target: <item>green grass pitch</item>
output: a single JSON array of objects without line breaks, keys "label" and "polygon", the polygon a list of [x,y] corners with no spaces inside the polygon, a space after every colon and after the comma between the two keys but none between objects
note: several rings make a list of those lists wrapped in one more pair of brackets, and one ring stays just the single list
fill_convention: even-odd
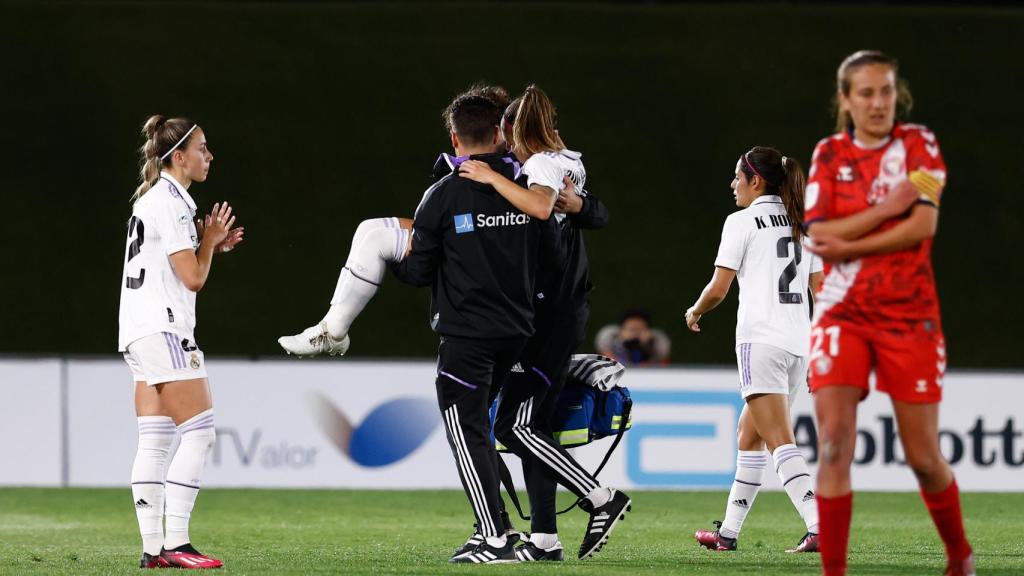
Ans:
[{"label": "green grass pitch", "polygon": [[[583,562],[574,560],[585,523],[585,513],[574,511],[560,517],[560,534],[569,559],[561,564],[525,564],[498,566],[450,566],[446,558],[469,534],[472,522],[464,495],[455,491],[362,491],[204,489],[192,520],[191,536],[199,549],[225,560],[224,574],[467,574],[558,574],[643,575],[730,574],[789,575],[818,573],[818,555],[790,555],[784,553],[805,531],[783,492],[763,492],[749,516],[736,553],[714,553],[697,547],[691,533],[722,516],[725,492],[634,492],[634,509],[598,556]],[[130,492],[126,489],[46,489],[0,488],[0,574],[136,574],[140,547]],[[945,564],[941,544],[917,493],[861,493],[856,494],[850,558],[850,574],[941,574]],[[1024,494],[970,494],[963,495],[968,535],[974,545],[979,574],[997,575],[1024,574]]]}]

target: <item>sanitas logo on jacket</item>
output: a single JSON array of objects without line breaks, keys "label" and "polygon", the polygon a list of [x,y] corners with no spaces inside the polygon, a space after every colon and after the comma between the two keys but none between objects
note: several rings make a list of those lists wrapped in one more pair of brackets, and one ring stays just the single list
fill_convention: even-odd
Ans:
[{"label": "sanitas logo on jacket", "polygon": [[467,213],[454,216],[455,233],[458,234],[472,232],[478,228],[488,228],[512,226],[524,225],[529,223],[531,219],[527,214],[508,211],[503,214],[495,215],[475,214]]}]

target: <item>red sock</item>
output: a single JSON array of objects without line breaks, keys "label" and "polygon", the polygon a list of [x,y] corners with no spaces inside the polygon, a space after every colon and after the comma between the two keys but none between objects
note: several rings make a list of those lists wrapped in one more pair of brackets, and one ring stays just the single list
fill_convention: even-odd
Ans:
[{"label": "red sock", "polygon": [[932,493],[921,491],[921,495],[930,513],[934,523],[945,546],[947,558],[952,562],[958,562],[968,557],[973,552],[965,536],[963,525],[958,486],[954,479],[948,487],[940,492]]},{"label": "red sock", "polygon": [[816,497],[819,514],[819,538],[820,552],[824,576],[844,576],[846,571],[847,552],[852,511],[852,492],[846,495],[832,498],[824,497],[819,494]]}]

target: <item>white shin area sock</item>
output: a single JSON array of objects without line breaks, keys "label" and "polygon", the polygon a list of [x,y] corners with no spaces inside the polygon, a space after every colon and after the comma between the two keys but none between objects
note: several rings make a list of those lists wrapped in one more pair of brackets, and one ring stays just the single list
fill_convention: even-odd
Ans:
[{"label": "white shin area sock", "polygon": [[735,477],[729,494],[725,518],[720,529],[720,534],[727,538],[737,538],[747,515],[761,487],[764,471],[767,465],[767,454],[761,449],[760,451],[737,451],[737,467]]},{"label": "white shin area sock", "polygon": [[591,491],[586,497],[593,505],[595,509],[604,505],[611,499],[612,495],[611,489],[604,487],[598,487]]},{"label": "white shin area sock", "polygon": [[559,544],[558,534],[547,534],[534,532],[530,534],[529,541],[536,546],[544,550],[549,550]]},{"label": "white shin area sock", "polygon": [[165,548],[172,549],[190,542],[188,534],[190,515],[199,492],[205,461],[216,439],[213,409],[209,409],[189,419],[178,427],[181,437],[181,441],[168,469],[166,481],[166,529]]},{"label": "white shin area sock", "polygon": [[799,449],[793,444],[786,444],[776,448],[773,454],[776,470],[785,490],[794,506],[804,521],[808,532],[818,533],[818,511],[811,478],[806,461]]},{"label": "white shin area sock", "polygon": [[168,454],[176,433],[176,428],[171,418],[163,416],[144,416],[138,418],[139,436],[137,452],[131,474],[132,491],[144,552],[153,555],[159,554],[164,544],[164,531],[163,524],[165,493],[164,476]]},{"label": "white shin area sock", "polygon": [[404,257],[411,231],[401,228],[397,218],[380,218],[362,221],[356,230],[345,267],[341,271],[331,303],[331,307],[324,319],[332,337],[339,339],[347,334],[351,325],[375,294],[385,275],[388,261],[398,262]]}]

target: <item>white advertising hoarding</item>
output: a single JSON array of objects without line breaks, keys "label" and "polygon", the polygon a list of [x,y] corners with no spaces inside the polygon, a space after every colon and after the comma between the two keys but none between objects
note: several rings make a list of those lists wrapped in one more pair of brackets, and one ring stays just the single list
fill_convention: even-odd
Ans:
[{"label": "white advertising hoarding", "polygon": [[0,434],[5,439],[0,445],[0,485],[58,486],[62,484],[62,420],[61,361],[56,359],[22,360],[6,360],[0,360]]},{"label": "white advertising hoarding", "polygon": [[[438,413],[433,383],[435,366],[432,362],[390,362],[266,360],[212,360],[208,368],[214,395],[218,438],[204,482],[207,486],[396,488],[457,488],[459,482]],[[600,476],[604,483],[625,488],[726,489],[731,483],[735,463],[735,423],[742,405],[733,369],[631,369],[622,380],[634,397],[633,426]],[[954,466],[962,490],[1024,491],[1024,375],[1014,374],[956,373],[947,376],[941,412],[941,447]],[[66,360],[67,417],[66,474],[70,486],[119,486],[127,484],[136,443],[131,377],[122,360]],[[0,468],[0,484],[58,484],[61,478],[60,361],[28,363],[0,361],[0,391],[4,391],[5,428],[16,422],[42,439],[37,448],[3,461],[20,463],[16,472]],[[872,393],[860,407],[854,483],[859,490],[916,490],[916,482],[903,462],[887,394]],[[811,397],[803,392],[794,405],[795,436],[814,470],[817,456]],[[591,470],[598,464],[611,440],[606,439],[574,451]],[[521,478],[514,457],[507,457],[518,483]],[[779,486],[773,475],[768,475],[768,488]]]}]

